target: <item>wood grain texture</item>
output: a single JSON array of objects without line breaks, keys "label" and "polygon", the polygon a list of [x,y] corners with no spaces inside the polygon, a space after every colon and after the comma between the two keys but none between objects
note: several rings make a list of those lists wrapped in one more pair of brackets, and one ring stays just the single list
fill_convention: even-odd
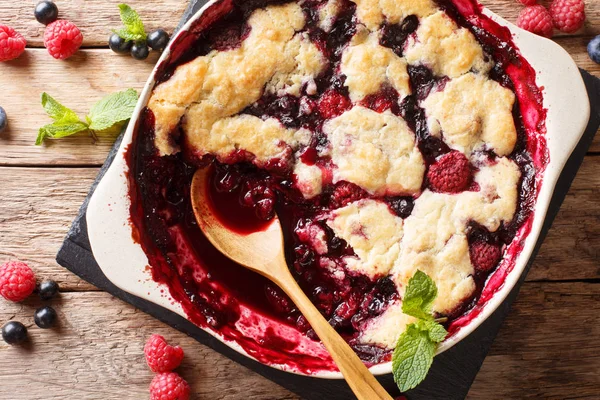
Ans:
[{"label": "wood grain texture", "polygon": [[298,398],[286,390],[192,339],[104,292],[87,292],[83,293],[62,293],[57,300],[52,302],[59,315],[60,326],[50,330],[42,330],[33,325],[32,316],[35,308],[41,305],[41,301],[33,299],[23,304],[0,303],[0,321],[19,320],[29,329],[30,343],[23,347],[11,347],[0,340],[0,400],[64,400],[69,399],[136,400],[148,398],[148,387],[153,375],[145,363],[143,348],[146,339],[153,333],[162,334],[170,341],[183,347],[186,354],[183,364],[178,371],[191,383],[193,399],[222,400],[259,399],[276,399],[289,400]]},{"label": "wood grain texture", "polygon": [[[40,105],[40,94],[45,91],[77,112],[83,118],[94,103],[106,94],[129,88],[142,89],[157,58],[156,53],[144,62],[133,61],[130,57],[117,55],[108,50],[96,49],[81,51],[67,61],[55,61],[42,49],[32,49],[19,59],[10,62],[0,63],[0,85],[3,89],[0,95],[0,103],[6,110],[9,120],[9,127],[0,137],[0,165],[57,165],[98,166],[102,164],[114,140],[112,136],[102,137],[95,145],[86,133],[54,141],[48,140],[44,146],[34,146],[39,127],[51,122]],[[578,65],[595,75],[600,77],[600,66],[589,59],[586,48],[589,37],[558,38],[557,42],[570,52]],[[590,151],[600,152],[600,136],[598,134]]]},{"label": "wood grain texture", "polygon": [[[125,1],[119,0],[57,0],[56,3],[59,9],[59,18],[70,20],[80,28],[84,37],[83,47],[107,47],[108,38],[112,29],[118,29],[122,26],[117,5]],[[38,0],[17,1],[13,0],[2,0],[0,4],[0,19],[2,23],[11,26],[22,34],[28,40],[28,46],[35,47],[44,47],[43,42],[44,26],[36,21],[33,14],[34,8]],[[164,0],[151,2],[142,0],[130,0],[126,2],[140,14],[148,32],[161,27],[171,33],[177,25],[187,5],[187,1],[177,0]]]},{"label": "wood grain texture", "polygon": [[[83,47],[106,47],[109,34],[111,29],[118,29],[121,25],[117,6],[122,0],[71,0],[57,2],[60,18],[72,20],[81,30],[84,37]],[[43,38],[44,26],[38,23],[33,16],[33,9],[38,0],[30,1],[0,1],[0,14],[2,23],[13,27],[24,35],[28,41],[28,45],[32,47],[43,47]],[[148,31],[161,27],[171,33],[177,25],[180,18],[187,5],[187,1],[175,0],[165,0],[158,2],[152,2],[140,0],[132,0],[127,3],[139,13],[143,20]],[[482,4],[511,22],[515,22],[519,13],[523,7],[514,0],[481,0]],[[584,28],[575,34],[579,35],[595,35],[600,34],[600,3],[596,0],[586,0],[586,10],[587,20]],[[565,35],[557,31],[557,36]],[[549,4],[545,0],[541,4]]]},{"label": "wood grain texture", "polygon": [[93,104],[105,95],[113,92],[130,88],[141,90],[147,79],[156,61],[156,54],[144,62],[138,62],[127,56],[117,55],[107,50],[89,50],[81,51],[67,61],[59,61],[52,59],[43,49],[27,50],[25,56],[13,61],[0,64],[0,101],[9,118],[9,127],[0,137],[0,165],[99,165],[103,163],[114,141],[114,136],[102,137],[97,143],[93,144],[91,137],[86,133],[55,141],[48,141],[42,146],[34,146],[38,130],[42,126],[51,122],[41,106],[41,93],[46,92],[68,107],[76,111],[83,119]]},{"label": "wood grain texture", "polygon": [[[28,263],[40,278],[51,278],[59,282],[62,290],[96,290],[93,286],[82,280],[56,263],[55,256],[66,234],[98,171],[94,168],[78,169],[67,169],[7,168],[0,168],[0,263],[10,259],[19,259]],[[4,305],[0,301],[0,309]]]},{"label": "wood grain texture", "polygon": [[596,323],[600,310],[600,285],[587,283],[525,283],[495,342],[469,393],[469,399],[598,399],[600,395],[600,334],[600,324]]}]

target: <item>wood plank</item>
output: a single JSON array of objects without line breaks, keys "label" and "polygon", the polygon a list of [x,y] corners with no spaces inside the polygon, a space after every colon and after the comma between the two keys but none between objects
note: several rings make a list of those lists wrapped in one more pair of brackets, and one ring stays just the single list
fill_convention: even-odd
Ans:
[{"label": "wood plank", "polygon": [[[141,89],[152,69],[152,63],[156,61],[156,54],[145,62],[137,62],[126,56],[119,56],[107,50],[96,49],[82,51],[66,62],[55,61],[41,49],[34,49],[27,52],[26,56],[14,61],[0,64],[0,85],[3,89],[0,99],[0,104],[5,108],[9,118],[9,129],[0,136],[0,146],[4,149],[0,154],[0,165],[86,165],[97,166],[103,162],[114,139],[113,137],[104,137],[94,144],[88,135],[81,135],[50,142],[41,147],[34,144],[38,129],[49,121],[40,104],[40,94],[45,91],[72,108],[83,117],[96,101],[106,94],[127,88]],[[600,78],[600,65],[593,63],[589,58],[585,49],[588,39],[572,37],[557,40],[571,53],[578,64]],[[592,151],[600,151],[600,134],[592,147]]]},{"label": "wood plank", "polygon": [[[83,47],[107,47],[107,41],[112,29],[118,29],[122,26],[117,5],[124,2],[120,0],[77,0],[61,1],[56,1],[59,11],[59,18],[70,20],[80,28],[84,37]],[[37,1],[6,1],[0,2],[0,15],[2,15],[2,23],[12,27],[24,35],[28,42],[28,46],[37,47],[43,47],[44,25],[38,23],[33,16],[33,11]],[[171,33],[177,25],[188,3],[187,1],[177,0],[165,0],[154,2],[139,0],[131,0],[126,2],[139,13],[145,25],[147,32],[161,27]]]},{"label": "wood plank", "polygon": [[[81,0],[59,2],[60,18],[68,19],[75,23],[81,29],[84,36],[84,47],[106,47],[110,30],[119,28],[121,24],[117,6],[122,0],[85,1]],[[162,28],[170,32],[176,27],[188,2],[177,0],[167,0],[159,2],[151,2],[139,0],[131,0],[128,4],[138,11],[142,18],[148,31],[158,28]],[[3,23],[13,27],[23,34],[28,41],[28,45],[34,47],[43,47],[43,38],[44,26],[38,23],[33,17],[33,10],[35,2],[0,2],[0,13],[3,17]],[[512,0],[482,0],[483,4],[499,15],[514,23],[519,13],[523,7]],[[593,0],[586,0],[586,11],[587,19],[585,27],[576,34],[591,35],[596,35],[600,33],[600,2]],[[555,35],[566,35],[557,31]],[[547,0],[541,3],[547,5]]]},{"label": "wood plank", "polygon": [[[143,342],[152,333],[164,334],[170,341],[184,346],[186,358],[180,372],[190,383],[197,398],[217,399],[289,399],[296,398],[285,390],[247,370],[180,333],[102,292],[64,293],[55,304],[62,324],[58,330],[43,331],[33,326],[31,319],[32,312],[40,303],[34,300],[21,304],[4,303],[0,310],[0,321],[20,320],[30,328],[31,345],[25,348],[13,347],[0,343],[3,356],[0,360],[0,398],[10,398],[14,400],[80,398],[96,398],[102,394],[102,399],[145,398],[151,375],[143,361]],[[600,310],[600,285],[581,283],[526,283],[479,374],[470,393],[471,399],[522,398],[566,398],[574,394],[581,398],[598,395],[600,360],[596,355],[600,349],[600,325],[594,323]]]},{"label": "wood plank", "polygon": [[49,141],[43,146],[34,146],[39,127],[51,122],[41,106],[40,95],[45,91],[65,105],[75,110],[83,119],[92,105],[106,94],[130,88],[140,91],[144,85],[157,59],[155,54],[143,63],[126,56],[117,55],[108,50],[90,50],[82,51],[65,62],[55,61],[42,49],[28,51],[26,56],[10,62],[0,64],[0,85],[3,89],[0,102],[5,109],[9,119],[9,127],[0,137],[0,165],[101,165],[114,141],[114,137],[102,137],[95,145],[89,135],[85,134],[54,141]]},{"label": "wood plank", "polygon": [[11,347],[0,340],[0,381],[0,399],[23,400],[100,399],[113,400],[148,398],[148,387],[153,375],[145,363],[143,348],[146,339],[153,333],[162,334],[170,341],[183,347],[186,354],[183,364],[178,370],[191,386],[194,399],[298,399],[294,395],[277,385],[164,324],[103,292],[80,292],[76,293],[64,293],[53,303],[59,315],[60,326],[50,330],[42,330],[33,325],[32,314],[42,301],[32,300],[22,304],[0,303],[0,325],[11,319],[22,321],[29,328],[30,344],[24,347]]},{"label": "wood plank", "polygon": [[56,263],[55,256],[69,228],[97,173],[97,168],[73,169],[60,169],[12,168],[2,167],[0,171],[0,231],[0,263],[13,259],[19,259],[28,263],[34,270],[39,278],[52,278],[60,284],[62,290],[96,290],[94,286],[82,280]]},{"label": "wood plank", "polygon": [[600,285],[585,283],[526,283],[522,288],[520,294],[504,324],[469,393],[469,399],[550,399],[583,398],[596,399],[600,396],[600,357],[600,324],[596,323],[600,310]]},{"label": "wood plank", "polygon": [[[19,258],[31,264],[41,276],[52,277],[60,282],[64,290],[90,290],[94,288],[55,264],[54,257],[97,172],[96,168],[31,168],[5,167],[0,169],[0,253],[0,262],[10,258]],[[543,246],[529,275],[528,280],[596,279],[600,277],[599,259],[600,252],[600,204],[597,200],[600,195],[600,157],[587,157]]]}]

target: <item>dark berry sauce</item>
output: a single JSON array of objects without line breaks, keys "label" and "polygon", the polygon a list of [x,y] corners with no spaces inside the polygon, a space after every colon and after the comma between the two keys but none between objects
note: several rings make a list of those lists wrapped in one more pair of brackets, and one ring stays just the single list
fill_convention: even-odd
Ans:
[{"label": "dark berry sauce", "polygon": [[[307,128],[313,136],[299,158],[305,163],[321,167],[323,174],[323,193],[307,201],[295,187],[289,161],[291,154],[259,169],[249,163],[248,154],[232,154],[226,163],[194,158],[185,143],[178,143],[183,151],[175,155],[160,157],[154,145],[154,118],[150,110],[144,111],[126,156],[128,161],[133,234],[148,256],[152,278],[168,286],[171,297],[181,304],[191,321],[215,332],[228,341],[232,341],[260,361],[307,373],[336,369],[305,319],[282,291],[264,278],[232,262],[217,251],[202,234],[195,221],[189,197],[191,179],[197,168],[211,164],[210,197],[213,207],[231,229],[244,233],[264,229],[275,214],[280,218],[284,232],[288,264],[301,287],[322,313],[366,362],[374,364],[390,359],[387,350],[358,342],[357,337],[364,322],[383,313],[389,305],[400,298],[390,277],[368,277],[347,271],[343,258],[356,256],[351,247],[328,227],[323,216],[325,212],[357,200],[374,197],[357,186],[345,181],[332,184],[330,159],[319,151],[329,142],[322,130],[323,122],[353,107],[339,67],[342,53],[358,27],[354,3],[346,0],[329,33],[318,27],[316,8],[323,1],[309,0],[302,3],[307,22],[304,31],[329,60],[327,67],[315,80],[316,90],[303,87],[299,97],[266,94],[242,112],[263,118],[276,117],[286,128]],[[447,327],[452,335],[472,320],[500,287],[511,270],[532,224],[532,213],[547,157],[544,135],[545,114],[540,91],[535,85],[535,72],[514,47],[509,30],[499,26],[481,13],[481,7],[472,0],[443,0],[438,3],[456,22],[473,33],[496,64],[489,76],[517,94],[518,100],[513,111],[519,141],[510,157],[521,169],[518,208],[514,220],[494,233],[472,223],[468,231],[469,243],[484,242],[503,248],[505,256],[493,273],[475,273],[478,289],[473,297],[448,315]],[[172,46],[170,57],[158,67],[156,83],[167,81],[178,66],[213,50],[225,50],[237,48],[251,30],[245,21],[254,9],[283,1],[254,0],[250,1],[222,0],[211,5],[189,30],[178,35]],[[377,93],[364,98],[360,104],[379,112],[389,111],[405,119],[416,135],[418,147],[428,166],[451,149],[440,139],[430,135],[420,102],[435,88],[442,87],[448,78],[436,76],[425,66],[410,66],[408,70],[412,94],[398,103],[398,92],[386,85]],[[398,24],[383,24],[380,44],[401,55],[407,38],[419,27],[418,17],[410,16]],[[380,197],[396,215],[405,219],[412,213],[415,197]],[[180,132],[173,132],[172,141],[182,142]]]}]

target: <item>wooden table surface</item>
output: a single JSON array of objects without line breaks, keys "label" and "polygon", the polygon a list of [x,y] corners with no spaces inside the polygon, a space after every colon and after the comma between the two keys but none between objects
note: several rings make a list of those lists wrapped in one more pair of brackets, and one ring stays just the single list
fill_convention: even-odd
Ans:
[{"label": "wooden table surface", "polygon": [[[33,1],[0,0],[0,23],[14,27],[27,38],[29,48],[19,59],[0,64],[0,103],[9,116],[10,129],[0,136],[0,263],[13,258],[28,262],[40,278],[53,278],[61,284],[61,297],[53,303],[59,313],[60,328],[44,332],[33,325],[32,311],[41,303],[34,298],[20,305],[0,301],[0,325],[14,318],[30,328],[31,343],[26,347],[12,347],[0,342],[0,400],[95,399],[119,400],[147,398],[147,388],[152,376],[144,362],[143,343],[149,335],[156,332],[185,347],[186,357],[181,370],[197,399],[297,399],[293,394],[89,284],[55,264],[55,254],[115,138],[103,137],[95,144],[85,135],[34,146],[37,129],[49,121],[40,104],[40,93],[45,91],[83,115],[102,95],[127,88],[141,89],[158,57],[153,54],[145,63],[112,53],[106,46],[109,29],[120,26],[117,5],[122,0],[57,0],[61,15],[77,24],[84,34],[84,48],[68,61],[53,60],[43,47],[43,27],[32,18]],[[600,134],[590,150],[514,306],[471,389],[469,399],[568,398],[600,398],[600,166]],[[600,0],[587,0],[587,25],[578,35],[554,37],[583,68],[600,77],[600,67],[588,58],[585,44],[600,31]],[[186,6],[184,0],[129,0],[129,4],[139,12],[149,29],[161,27],[172,31]],[[521,6],[514,0],[488,0],[483,3],[508,20],[515,21]]]}]

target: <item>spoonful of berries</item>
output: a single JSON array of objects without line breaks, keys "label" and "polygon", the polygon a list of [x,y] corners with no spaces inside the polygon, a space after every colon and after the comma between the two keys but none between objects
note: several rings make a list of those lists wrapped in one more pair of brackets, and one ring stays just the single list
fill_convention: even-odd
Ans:
[{"label": "spoonful of berries", "polygon": [[191,201],[194,213],[199,226],[209,241],[223,254],[237,263],[266,277],[282,289],[296,305],[319,337],[351,388],[359,400],[375,400],[379,399],[392,400],[392,398],[376,379],[343,338],[336,332],[304,293],[289,271],[284,254],[283,234],[279,219],[275,216],[264,230],[248,233],[239,233],[227,228],[218,218],[209,205],[208,195],[210,176],[209,168],[196,170],[191,186]]}]

